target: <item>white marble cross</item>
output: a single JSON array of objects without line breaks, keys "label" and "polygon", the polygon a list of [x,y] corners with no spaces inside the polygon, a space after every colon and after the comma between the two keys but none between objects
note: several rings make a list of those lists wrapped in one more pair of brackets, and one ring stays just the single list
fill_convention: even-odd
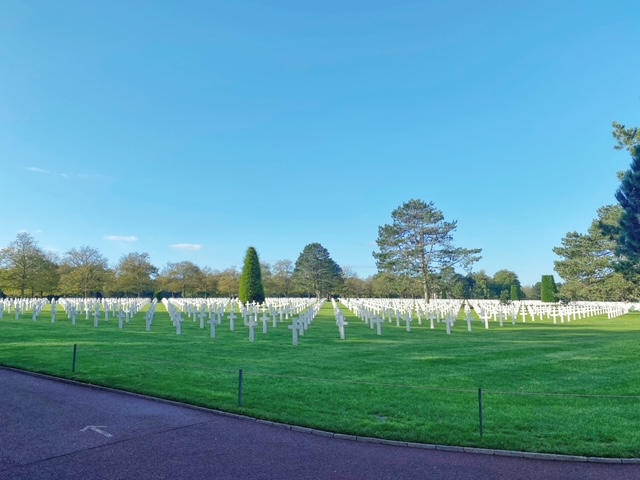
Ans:
[{"label": "white marble cross", "polygon": [[235,317],[234,309],[232,308],[229,315],[230,325],[230,331],[235,331],[235,321],[236,315]]},{"label": "white marble cross", "polygon": [[211,338],[215,338],[216,336],[216,325],[217,323],[215,318],[213,318],[208,321],[210,324],[210,334]]},{"label": "white marble cross", "polygon": [[268,325],[269,317],[265,308],[263,311],[262,317],[259,319],[262,321],[263,325],[263,334],[266,334],[268,330]]},{"label": "white marble cross", "polygon": [[371,325],[372,329],[375,323],[376,328],[376,332],[378,336],[382,336],[382,328],[381,326],[384,321],[379,315],[377,315],[371,319]]},{"label": "white marble cross", "polygon": [[406,323],[406,331],[409,332],[411,331],[411,323],[412,319],[411,314],[410,312],[407,312],[404,318],[404,320]]},{"label": "white marble cross", "polygon": [[[249,341],[254,343],[255,339],[255,333],[254,328],[258,325],[257,321],[254,321],[254,318],[250,317],[251,318],[246,324],[249,328]],[[257,318],[257,313],[256,316]]]},{"label": "white marble cross", "polygon": [[348,322],[345,322],[344,315],[340,311],[337,316],[336,323],[339,329],[340,337],[341,341],[345,339],[345,331],[344,327],[348,325]]},{"label": "white marble cross", "polygon": [[428,318],[430,322],[430,329],[434,329],[435,328],[434,323],[435,317],[434,312],[430,311],[428,315]]},{"label": "white marble cross", "polygon": [[490,317],[490,314],[486,311],[482,312],[482,313],[483,322],[484,320],[485,329],[489,329],[489,323],[488,321]]},{"label": "white marble cross", "polygon": [[292,330],[292,344],[295,346],[299,345],[298,344],[298,334],[300,327],[300,323],[297,318],[293,317],[291,325],[287,327]]}]

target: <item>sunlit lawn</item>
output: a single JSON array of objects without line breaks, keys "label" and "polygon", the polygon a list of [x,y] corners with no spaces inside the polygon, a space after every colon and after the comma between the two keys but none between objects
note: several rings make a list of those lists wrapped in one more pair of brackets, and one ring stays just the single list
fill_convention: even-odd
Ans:
[{"label": "sunlit lawn", "polygon": [[[186,316],[181,335],[177,336],[163,307],[159,306],[151,332],[146,332],[142,312],[120,331],[117,320],[103,321],[94,329],[92,320],[79,315],[76,327],[59,310],[56,324],[51,323],[48,309],[33,323],[30,313],[17,320],[6,312],[0,323],[0,364],[158,396],[273,420],[338,432],[406,441],[597,456],[640,457],[640,315],[632,314],[610,320],[603,316],[555,325],[550,321],[500,326],[492,322],[488,331],[476,319],[472,333],[467,331],[466,321],[458,321],[449,337],[441,323],[434,330],[414,322],[410,333],[392,323],[384,323],[382,337],[354,316],[348,317],[347,340],[341,341],[330,304],[326,304],[296,348],[291,342],[291,331],[284,322],[263,335],[261,323],[256,329],[256,342],[248,342],[248,328],[236,320],[236,331],[231,333],[227,319],[218,327],[216,339]],[[482,387],[484,403],[484,433],[479,435],[478,387]],[[238,406],[238,369],[244,372],[243,407]],[[77,372],[71,373],[73,344],[78,344]]]}]

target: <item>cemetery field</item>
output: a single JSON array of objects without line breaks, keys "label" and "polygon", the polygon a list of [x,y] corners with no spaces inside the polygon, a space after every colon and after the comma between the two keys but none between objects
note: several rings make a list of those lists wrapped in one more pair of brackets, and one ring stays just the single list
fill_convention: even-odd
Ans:
[{"label": "cemetery field", "polygon": [[[409,332],[393,323],[384,322],[381,336],[347,310],[346,340],[340,340],[331,303],[326,303],[295,347],[287,321],[270,328],[266,334],[256,327],[254,342],[249,342],[248,328],[238,321],[233,332],[226,317],[217,328],[216,337],[186,316],[179,336],[163,306],[159,303],[151,331],[145,331],[144,315],[139,313],[120,331],[117,319],[99,323],[96,329],[91,317],[78,316],[75,327],[60,311],[54,324],[47,306],[35,322],[29,313],[16,318],[10,313],[0,320],[0,364],[282,422],[348,434],[424,443],[606,457],[640,457],[640,314],[631,313],[614,319],[598,316],[555,325],[551,320],[507,323],[502,327],[492,320],[487,331],[477,318],[470,333],[464,320],[458,320],[448,336],[443,324],[413,323]],[[238,390],[240,368],[243,372],[242,407]],[[77,344],[76,372],[72,372],[73,345]],[[479,387],[482,394],[482,418],[480,414]]]}]

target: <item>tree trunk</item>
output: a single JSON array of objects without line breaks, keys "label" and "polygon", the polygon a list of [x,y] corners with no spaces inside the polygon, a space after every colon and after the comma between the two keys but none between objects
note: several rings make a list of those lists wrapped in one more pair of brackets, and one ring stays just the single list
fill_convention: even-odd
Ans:
[{"label": "tree trunk", "polygon": [[426,275],[423,278],[424,298],[427,305],[430,301],[430,294],[428,278]]}]

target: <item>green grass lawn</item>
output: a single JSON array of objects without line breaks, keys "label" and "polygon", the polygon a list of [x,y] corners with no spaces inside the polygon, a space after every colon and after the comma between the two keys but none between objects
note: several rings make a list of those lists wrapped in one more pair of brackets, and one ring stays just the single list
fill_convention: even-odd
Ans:
[{"label": "green grass lawn", "polygon": [[[248,329],[236,320],[236,331],[231,333],[227,319],[218,328],[215,340],[184,314],[183,334],[177,337],[165,309],[159,305],[151,332],[146,332],[141,312],[121,331],[115,319],[93,328],[93,319],[79,315],[76,327],[58,310],[57,323],[51,324],[48,309],[33,323],[30,312],[17,320],[9,313],[0,322],[0,364],[240,413],[266,419],[344,433],[406,441],[595,456],[640,457],[640,314],[631,314],[610,320],[602,316],[555,325],[550,321],[511,325],[491,322],[489,331],[476,319],[473,332],[467,332],[466,321],[458,321],[449,337],[441,323],[433,330],[414,321],[411,332],[386,322],[381,337],[353,315],[348,315],[347,339],[341,342],[331,307],[327,302],[296,348],[291,343],[291,331],[284,322],[264,336],[260,322],[254,343],[248,342]],[[482,387],[484,404],[484,435],[479,434],[478,387]],[[243,407],[238,406],[238,369],[244,372]],[[77,371],[71,373],[73,344],[78,344]]]}]

